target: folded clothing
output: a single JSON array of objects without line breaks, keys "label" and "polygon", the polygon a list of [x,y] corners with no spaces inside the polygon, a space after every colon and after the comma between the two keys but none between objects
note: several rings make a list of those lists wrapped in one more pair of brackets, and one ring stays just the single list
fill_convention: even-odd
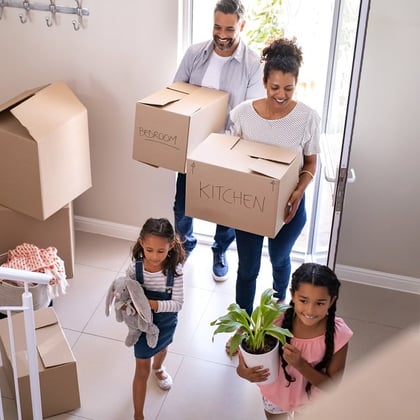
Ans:
[{"label": "folded clothing", "polygon": [[[64,263],[62,259],[58,256],[56,247],[49,247],[45,249],[39,249],[36,245],[24,243],[12,250],[8,250],[7,261],[1,265],[4,267],[42,273],[51,275],[51,280],[48,286],[48,294],[51,299],[58,296],[60,292],[64,294],[68,286],[66,278]],[[13,282],[17,285],[23,287],[23,282]]]}]

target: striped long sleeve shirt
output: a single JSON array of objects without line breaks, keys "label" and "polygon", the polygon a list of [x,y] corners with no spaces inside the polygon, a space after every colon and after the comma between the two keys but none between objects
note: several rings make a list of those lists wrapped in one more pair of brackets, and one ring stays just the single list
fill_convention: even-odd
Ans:
[{"label": "striped long sleeve shirt", "polygon": [[[183,281],[182,267],[180,264],[177,268],[177,272],[182,274],[178,276],[174,276],[174,284],[172,290],[172,300],[162,300],[158,301],[158,308],[156,312],[179,312],[182,308],[184,300]],[[161,271],[153,273],[143,270],[144,288],[148,290],[161,292],[165,292],[166,288],[167,276]],[[127,268],[126,274],[132,279],[136,279],[135,272],[135,262]]]}]

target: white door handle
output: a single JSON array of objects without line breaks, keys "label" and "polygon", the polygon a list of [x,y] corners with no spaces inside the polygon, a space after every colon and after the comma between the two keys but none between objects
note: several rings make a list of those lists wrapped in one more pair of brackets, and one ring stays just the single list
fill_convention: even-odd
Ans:
[{"label": "white door handle", "polygon": [[[335,183],[337,180],[337,169],[335,172],[334,177],[329,176],[327,172],[327,167],[324,167],[324,177],[328,182]],[[347,177],[347,183],[354,183],[356,179],[355,171],[352,167],[350,170],[350,176]]]}]

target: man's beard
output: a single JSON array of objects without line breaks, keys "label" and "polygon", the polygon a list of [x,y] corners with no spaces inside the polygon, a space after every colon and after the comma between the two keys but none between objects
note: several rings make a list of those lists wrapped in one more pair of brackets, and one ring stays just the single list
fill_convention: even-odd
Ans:
[{"label": "man's beard", "polygon": [[222,38],[226,40],[226,42],[220,43],[219,39],[220,40],[221,38],[216,35],[214,35],[213,38],[216,48],[220,50],[221,51],[225,51],[231,49],[237,39],[237,37],[233,38]]}]

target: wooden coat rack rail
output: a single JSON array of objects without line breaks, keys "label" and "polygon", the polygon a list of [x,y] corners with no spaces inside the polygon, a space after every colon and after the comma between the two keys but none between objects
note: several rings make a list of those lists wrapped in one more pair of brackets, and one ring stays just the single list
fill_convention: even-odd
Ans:
[{"label": "wooden coat rack rail", "polygon": [[30,20],[30,11],[39,11],[50,12],[50,15],[45,18],[47,26],[51,27],[56,20],[56,13],[73,14],[79,18],[72,21],[74,29],[78,30],[83,27],[83,16],[89,16],[89,10],[82,7],[82,0],[75,0],[76,5],[74,7],[57,5],[54,0],[50,0],[49,3],[37,3],[26,0],[21,1],[11,0],[0,0],[0,18],[2,20],[4,8],[16,8],[23,9],[25,13],[19,13],[20,22],[23,24]]}]

